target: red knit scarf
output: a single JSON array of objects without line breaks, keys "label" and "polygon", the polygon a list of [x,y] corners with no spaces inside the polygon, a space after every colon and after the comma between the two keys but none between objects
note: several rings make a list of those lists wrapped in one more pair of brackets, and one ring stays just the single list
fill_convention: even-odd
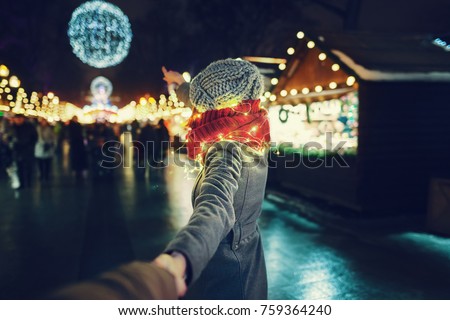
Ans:
[{"label": "red knit scarf", "polygon": [[223,140],[240,142],[258,150],[261,149],[270,142],[270,131],[267,110],[260,108],[260,100],[244,100],[238,105],[232,108],[226,108],[218,110],[210,110],[201,114],[193,115],[189,123],[189,131],[187,135],[187,143],[188,155],[190,159],[199,159],[198,154],[202,161],[207,150],[203,150],[203,144],[211,144]]}]

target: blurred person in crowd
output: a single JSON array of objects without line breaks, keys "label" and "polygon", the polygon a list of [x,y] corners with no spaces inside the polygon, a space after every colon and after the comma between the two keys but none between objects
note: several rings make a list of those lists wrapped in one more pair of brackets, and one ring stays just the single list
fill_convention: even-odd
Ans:
[{"label": "blurred person in crowd", "polygon": [[8,126],[8,121],[4,116],[0,116],[0,140],[5,135],[8,129],[9,125]]},{"label": "blurred person in crowd", "polygon": [[0,148],[1,146],[0,153],[0,165],[2,168],[6,168],[8,163],[10,164],[12,161],[12,152],[10,148],[9,147],[9,134],[11,130],[10,127],[8,119],[2,116],[0,118]]},{"label": "blurred person in crowd", "polygon": [[75,173],[77,180],[82,179],[83,171],[87,169],[87,156],[84,141],[83,129],[82,125],[78,121],[78,117],[74,116],[68,125],[67,129],[69,141],[70,149],[70,160],[72,169]]},{"label": "blurred person in crowd", "polygon": [[0,134],[0,167],[1,169],[6,171],[13,163],[12,151],[9,146],[8,143],[6,136]]},{"label": "blurred person in crowd", "polygon": [[34,166],[34,150],[38,138],[36,128],[31,122],[26,119],[24,115],[19,114],[15,116],[14,120],[12,140],[14,160],[17,165],[17,168],[21,187],[25,188],[31,186]]},{"label": "blurred person in crowd", "polygon": [[66,129],[62,122],[56,122],[55,126],[54,127],[55,136],[57,137],[56,141],[55,154],[59,157],[61,157],[63,152],[63,143],[65,139]]},{"label": "blurred person in crowd", "polygon": [[164,162],[167,156],[167,152],[170,146],[170,136],[167,127],[166,127],[163,119],[160,119],[155,129],[156,133],[154,156],[155,158],[156,166],[164,167]]},{"label": "blurred person in crowd", "polygon": [[35,156],[37,160],[40,174],[40,178],[41,182],[45,182],[49,181],[51,169],[51,163],[55,152],[57,140],[56,135],[53,129],[49,124],[45,118],[39,119],[39,124],[37,128],[38,140],[35,146]]},{"label": "blurred person in crowd", "polygon": [[123,132],[122,126],[120,124],[116,123],[112,124],[109,124],[113,133],[117,140],[120,140],[120,137]]},{"label": "blurred person in crowd", "polygon": [[143,164],[144,152],[145,150],[139,140],[141,131],[141,125],[137,120],[133,120],[127,127],[128,127],[128,132],[131,132],[131,142],[134,150],[133,155],[133,159],[134,165],[137,169]]},{"label": "blurred person in crowd", "polygon": [[137,139],[137,144],[138,160],[139,168],[145,168],[144,173],[145,175],[145,170],[156,167],[155,154],[155,150],[157,150],[158,136],[158,132],[156,128],[147,119],[141,129]]},{"label": "blurred person in crowd", "polygon": [[9,177],[11,182],[11,187],[14,189],[18,189],[20,186],[20,182],[17,170],[17,166],[15,162],[13,157],[12,142],[12,135],[13,137],[12,127],[9,121],[4,116],[0,120],[0,169],[5,170]]},{"label": "blurred person in crowd", "polygon": [[131,124],[130,124],[132,136],[132,139],[137,139],[140,133],[140,126],[139,122],[135,119],[136,120],[133,120]]},{"label": "blurred person in crowd", "polygon": [[270,141],[269,124],[266,110],[260,107],[260,97],[263,91],[263,79],[257,68],[253,64],[242,60],[226,59],[217,61],[211,64],[193,79],[190,86],[182,81],[179,73],[163,68],[164,80],[170,85],[174,83],[179,86],[178,90],[188,90],[190,99],[198,114],[191,119],[187,142],[188,156],[199,161],[203,166],[196,181],[193,193],[193,213],[188,223],[168,245],[164,253],[156,258],[155,262],[173,274],[178,281],[185,279],[189,287],[186,298],[197,299],[267,299],[267,278],[262,243],[257,222],[261,213],[267,176],[267,148]]},{"label": "blurred person in crowd", "polygon": [[[91,159],[91,167],[94,178],[105,177],[112,177],[114,167],[116,163],[115,162],[111,163],[110,159],[113,159],[115,154],[112,149],[111,142],[118,144],[119,143],[118,138],[109,123],[97,123],[92,126],[89,135],[88,143],[89,147],[89,152]],[[108,143],[108,147],[104,148],[105,143]],[[103,162],[107,160],[107,163]]]}]

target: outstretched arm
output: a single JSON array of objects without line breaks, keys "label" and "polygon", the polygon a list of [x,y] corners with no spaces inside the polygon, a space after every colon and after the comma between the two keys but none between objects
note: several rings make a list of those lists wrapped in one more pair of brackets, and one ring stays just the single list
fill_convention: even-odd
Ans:
[{"label": "outstretched arm", "polygon": [[239,144],[228,141],[224,141],[214,144],[208,151],[205,160],[205,177],[201,184],[199,193],[194,204],[194,211],[189,222],[176,236],[166,249],[167,253],[176,252],[181,253],[186,260],[188,271],[188,277],[191,283],[197,279],[218,248],[219,244],[234,226],[235,218],[233,203],[234,196],[237,190],[242,167],[241,152]]},{"label": "outstretched arm", "polygon": [[176,85],[176,89],[175,89],[178,99],[184,103],[186,107],[187,107],[191,108],[192,106],[189,95],[190,84],[184,80],[183,76],[178,72],[170,70],[167,70],[163,65],[162,69],[163,75],[164,75],[163,80],[167,82],[168,85],[174,84]]}]

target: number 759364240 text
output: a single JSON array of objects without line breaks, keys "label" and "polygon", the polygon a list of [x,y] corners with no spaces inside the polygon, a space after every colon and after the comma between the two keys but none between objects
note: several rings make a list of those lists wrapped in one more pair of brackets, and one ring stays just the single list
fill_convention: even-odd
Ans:
[{"label": "number 759364240 text", "polygon": [[332,310],[330,305],[316,305],[312,304],[308,305],[274,305],[261,305],[262,311],[260,308],[261,315],[292,315],[296,316],[300,315],[304,316],[327,315],[331,315]]}]

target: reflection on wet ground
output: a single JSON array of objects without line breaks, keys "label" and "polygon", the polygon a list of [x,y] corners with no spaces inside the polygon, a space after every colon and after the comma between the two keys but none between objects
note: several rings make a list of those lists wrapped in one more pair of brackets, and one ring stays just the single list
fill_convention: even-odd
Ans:
[{"label": "reflection on wet ground", "polygon": [[[60,166],[52,184],[39,186],[13,193],[4,177],[0,181],[0,299],[35,298],[59,286],[92,276],[98,273],[134,259],[150,260],[158,254],[179,228],[186,223],[191,213],[190,193],[194,180],[183,168],[172,166],[164,170],[152,170],[148,176],[136,175],[133,169],[121,169],[110,179],[94,181],[90,179],[77,183],[64,166]],[[320,226],[300,217],[297,213],[279,207],[266,200],[261,223],[269,275],[269,295],[271,299],[450,299],[450,239],[425,234],[413,233],[352,235]]]}]

